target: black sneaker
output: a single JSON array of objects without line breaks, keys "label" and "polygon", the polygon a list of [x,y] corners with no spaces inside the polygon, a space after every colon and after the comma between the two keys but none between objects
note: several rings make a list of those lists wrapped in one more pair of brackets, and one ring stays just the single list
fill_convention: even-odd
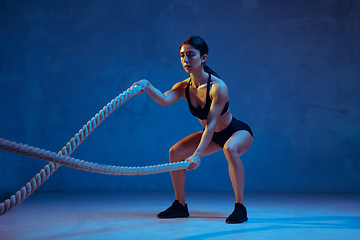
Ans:
[{"label": "black sneaker", "polygon": [[242,223],[248,220],[247,215],[247,211],[245,207],[240,203],[235,203],[235,207],[233,212],[230,214],[226,220],[226,223],[232,224],[237,223]]},{"label": "black sneaker", "polygon": [[178,200],[175,200],[171,206],[167,209],[165,211],[161,212],[156,216],[159,218],[176,218],[187,217],[190,215],[188,211],[187,205],[186,203],[184,207]]}]

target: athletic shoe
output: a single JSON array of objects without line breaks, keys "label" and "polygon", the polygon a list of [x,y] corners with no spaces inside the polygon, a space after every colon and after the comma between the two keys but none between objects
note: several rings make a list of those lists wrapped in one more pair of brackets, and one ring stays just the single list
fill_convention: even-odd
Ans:
[{"label": "athletic shoe", "polygon": [[156,216],[159,218],[176,218],[187,217],[191,214],[189,214],[187,205],[186,203],[184,207],[178,200],[175,200],[171,206],[167,209],[165,211],[161,212]]},{"label": "athletic shoe", "polygon": [[230,214],[226,220],[226,223],[232,224],[237,223],[242,223],[248,220],[247,215],[247,211],[245,207],[240,203],[235,203],[234,211]]}]

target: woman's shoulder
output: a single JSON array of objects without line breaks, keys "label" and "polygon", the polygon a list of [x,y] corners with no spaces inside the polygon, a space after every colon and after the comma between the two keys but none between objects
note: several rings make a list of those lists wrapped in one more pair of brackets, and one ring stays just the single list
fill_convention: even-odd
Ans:
[{"label": "woman's shoulder", "polygon": [[212,87],[210,92],[211,96],[213,94],[227,95],[228,93],[228,91],[226,83],[221,79],[213,75],[212,74],[211,79]]},{"label": "woman's shoulder", "polygon": [[188,83],[190,79],[191,78],[188,78],[184,80],[176,83],[174,84],[173,89],[176,88],[185,89],[188,84]]},{"label": "woman's shoulder", "polygon": [[188,83],[190,79],[189,77],[188,79],[186,79],[182,81],[175,83],[172,88],[171,91],[174,91],[179,93],[181,97],[185,99],[185,90]]},{"label": "woman's shoulder", "polygon": [[213,75],[211,77],[211,81],[212,85],[216,86],[216,88],[225,88],[223,87],[227,88],[227,86],[225,82],[221,79]]}]

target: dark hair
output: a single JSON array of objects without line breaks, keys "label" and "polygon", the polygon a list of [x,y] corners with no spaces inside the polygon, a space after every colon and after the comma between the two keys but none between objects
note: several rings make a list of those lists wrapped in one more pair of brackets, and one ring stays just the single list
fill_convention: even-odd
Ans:
[{"label": "dark hair", "polygon": [[[208,47],[205,41],[200,37],[195,35],[188,38],[180,45],[180,49],[183,45],[190,45],[195,48],[195,49],[200,51],[200,56],[203,56],[204,54],[208,54]],[[216,73],[204,63],[204,71],[213,75],[219,78],[220,78],[218,74]]]}]

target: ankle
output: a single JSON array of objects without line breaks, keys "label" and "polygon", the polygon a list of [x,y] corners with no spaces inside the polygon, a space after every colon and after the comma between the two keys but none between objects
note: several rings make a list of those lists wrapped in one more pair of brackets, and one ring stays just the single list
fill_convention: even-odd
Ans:
[{"label": "ankle", "polygon": [[245,204],[242,202],[238,201],[234,204],[240,204],[245,207]]},{"label": "ankle", "polygon": [[185,200],[181,200],[175,199],[178,200],[180,204],[182,204],[185,208]]}]

